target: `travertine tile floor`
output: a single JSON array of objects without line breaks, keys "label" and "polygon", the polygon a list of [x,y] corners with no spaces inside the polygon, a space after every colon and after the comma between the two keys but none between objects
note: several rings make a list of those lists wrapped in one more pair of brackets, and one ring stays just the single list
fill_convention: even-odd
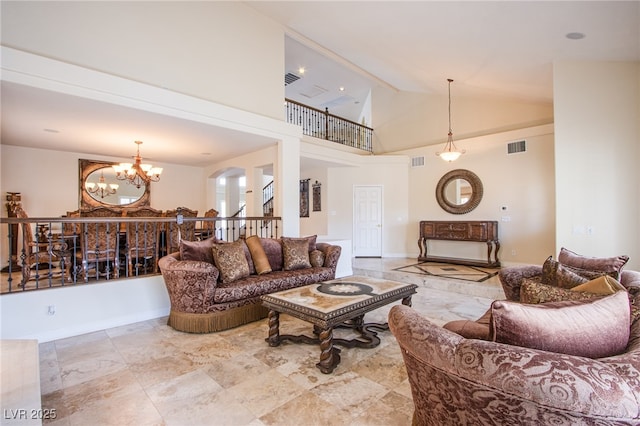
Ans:
[{"label": "travertine tile floor", "polygon": [[[410,425],[413,408],[411,393],[399,348],[391,332],[381,332],[382,343],[374,349],[341,349],[342,362],[331,375],[322,374],[315,366],[319,356],[319,348],[312,345],[285,343],[275,349],[266,345],[267,319],[219,333],[195,335],[178,332],[166,326],[166,317],[40,344],[42,408],[56,410],[57,419],[45,423],[60,425],[395,425]],[[495,295],[501,292],[497,277],[481,284],[395,273],[391,269],[415,262],[411,259],[354,259],[354,274],[378,276],[416,283],[419,287],[412,306],[438,324],[461,318],[476,319],[488,308]],[[281,329],[284,333],[310,332],[310,325],[282,314]],[[385,322],[390,307],[385,307],[366,315],[367,322]]]}]

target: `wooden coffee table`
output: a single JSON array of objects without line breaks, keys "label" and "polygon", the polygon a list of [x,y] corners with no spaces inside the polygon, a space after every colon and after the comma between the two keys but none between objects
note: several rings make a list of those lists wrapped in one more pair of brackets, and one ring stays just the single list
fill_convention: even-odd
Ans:
[{"label": "wooden coffee table", "polygon": [[[262,304],[269,309],[269,337],[265,340],[273,347],[278,346],[283,341],[288,341],[320,345],[320,361],[315,365],[325,374],[331,373],[340,362],[340,349],[333,346],[372,348],[379,345],[380,341],[376,331],[388,330],[387,323],[364,323],[364,314],[400,299],[404,305],[411,306],[411,296],[416,293],[417,285],[360,276],[352,276],[305,286],[261,296]],[[300,335],[279,335],[279,313],[284,313],[313,324],[315,337]],[[359,336],[353,339],[339,339],[333,337],[333,330],[338,327],[349,327],[358,332]]]}]

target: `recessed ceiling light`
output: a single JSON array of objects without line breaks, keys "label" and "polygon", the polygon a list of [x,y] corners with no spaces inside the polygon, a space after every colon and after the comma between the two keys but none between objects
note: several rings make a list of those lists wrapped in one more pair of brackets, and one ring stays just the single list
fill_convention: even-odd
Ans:
[{"label": "recessed ceiling light", "polygon": [[212,154],[209,152],[204,152],[202,153],[201,154],[201,155],[206,156],[208,156]]},{"label": "recessed ceiling light", "polygon": [[300,74],[304,74],[305,72],[305,68],[303,67],[299,67],[298,71]]},{"label": "recessed ceiling light", "polygon": [[49,128],[45,128],[44,130],[43,128],[43,131],[51,133],[59,133],[59,130]]},{"label": "recessed ceiling light", "polygon": [[342,85],[339,89],[341,91],[345,91],[345,89]]},{"label": "recessed ceiling light", "polygon": [[566,38],[573,40],[577,40],[582,39],[586,36],[585,35],[584,33],[576,32],[571,32],[566,34]]}]

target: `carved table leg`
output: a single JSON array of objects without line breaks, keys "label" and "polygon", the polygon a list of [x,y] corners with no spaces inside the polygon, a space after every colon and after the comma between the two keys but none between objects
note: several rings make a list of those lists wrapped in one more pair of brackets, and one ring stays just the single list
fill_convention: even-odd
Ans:
[{"label": "carved table leg", "polygon": [[319,335],[321,352],[320,357],[320,362],[316,364],[322,373],[329,374],[333,371],[340,361],[339,349],[333,346],[333,328],[327,328],[329,329],[322,330]]},{"label": "carved table leg", "polygon": [[279,327],[279,312],[270,309],[268,316],[269,326],[269,335],[267,339],[268,345],[272,347],[279,346],[280,342]]},{"label": "carved table leg", "polygon": [[350,322],[351,328],[352,328],[362,334],[363,333],[364,319],[364,314],[353,318]]},{"label": "carved table leg", "polygon": [[495,261],[496,265],[498,265],[500,264],[499,260],[498,253],[500,249],[500,244],[499,240],[496,240],[495,243]]}]

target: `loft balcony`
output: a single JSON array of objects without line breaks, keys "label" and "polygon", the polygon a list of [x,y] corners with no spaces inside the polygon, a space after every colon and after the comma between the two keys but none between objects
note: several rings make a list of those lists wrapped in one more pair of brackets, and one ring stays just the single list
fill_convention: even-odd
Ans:
[{"label": "loft balcony", "polygon": [[302,127],[304,135],[322,139],[369,152],[373,152],[372,142],[373,138],[373,129],[344,118],[329,113],[328,108],[323,111],[297,102],[289,99],[285,99],[286,119],[288,123],[298,125]]}]

